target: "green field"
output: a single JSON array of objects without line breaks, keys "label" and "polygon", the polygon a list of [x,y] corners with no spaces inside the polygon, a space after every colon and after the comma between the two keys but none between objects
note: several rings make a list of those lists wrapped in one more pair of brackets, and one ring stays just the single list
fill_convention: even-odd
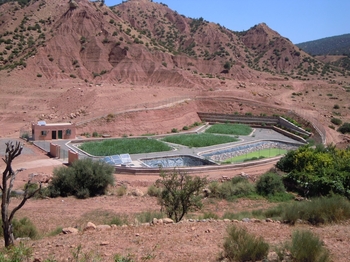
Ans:
[{"label": "green field", "polygon": [[234,142],[238,141],[238,139],[233,137],[227,136],[214,135],[212,134],[200,133],[202,134],[192,134],[176,135],[163,138],[163,141],[171,143],[178,144],[190,147],[203,147],[232,142]]},{"label": "green field", "polygon": [[206,133],[229,134],[227,135],[248,135],[252,132],[252,128],[250,126],[243,124],[237,124],[227,123],[225,124],[215,124],[209,127],[205,132]]},{"label": "green field", "polygon": [[269,158],[274,157],[288,153],[287,152],[287,150],[283,149],[273,148],[269,148],[271,149],[264,149],[249,153],[234,157],[227,159],[222,163],[228,164],[231,163],[243,162],[249,160],[256,160],[260,158]]},{"label": "green field", "polygon": [[122,139],[114,139],[92,142],[86,142],[82,144],[79,148],[84,151],[92,155],[97,156],[107,156],[127,153],[131,154],[146,153],[156,152],[169,151],[173,149],[166,144],[157,140],[140,138],[138,139],[130,139],[124,138]]}]

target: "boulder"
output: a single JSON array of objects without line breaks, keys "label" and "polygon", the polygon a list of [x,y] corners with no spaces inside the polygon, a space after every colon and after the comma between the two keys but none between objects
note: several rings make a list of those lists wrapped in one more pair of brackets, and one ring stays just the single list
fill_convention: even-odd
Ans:
[{"label": "boulder", "polygon": [[73,227],[66,227],[68,228],[63,228],[62,231],[64,234],[78,234],[78,229]]},{"label": "boulder", "polygon": [[111,229],[111,226],[109,225],[97,225],[96,228],[98,230],[103,231],[101,230],[106,230]]},{"label": "boulder", "polygon": [[85,231],[95,230],[96,229],[96,225],[91,222],[88,222],[85,227],[84,230]]},{"label": "boulder", "polygon": [[163,218],[163,223],[166,224],[173,224],[174,222],[172,219],[168,218]]}]

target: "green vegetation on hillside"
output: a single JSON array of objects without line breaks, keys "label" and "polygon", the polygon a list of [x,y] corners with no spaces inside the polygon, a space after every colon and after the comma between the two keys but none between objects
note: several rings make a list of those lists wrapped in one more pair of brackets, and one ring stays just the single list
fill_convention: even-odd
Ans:
[{"label": "green vegetation on hillside", "polygon": [[350,34],[343,34],[345,35],[334,36],[312,41],[305,42],[303,43],[297,44],[295,45],[302,49],[311,55],[350,55]]}]

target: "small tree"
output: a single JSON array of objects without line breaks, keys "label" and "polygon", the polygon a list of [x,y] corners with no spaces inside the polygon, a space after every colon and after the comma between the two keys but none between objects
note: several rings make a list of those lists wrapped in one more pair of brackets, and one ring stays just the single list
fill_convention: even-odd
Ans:
[{"label": "small tree", "polygon": [[7,164],[2,176],[2,184],[0,188],[2,194],[1,211],[3,234],[5,242],[5,247],[11,247],[14,243],[14,239],[12,221],[16,212],[24,205],[26,201],[35,195],[41,188],[41,183],[39,188],[33,191],[30,186],[31,184],[31,180],[28,181],[24,192],[22,201],[11,211],[9,209],[11,192],[13,187],[13,184],[17,174],[25,169],[19,169],[15,171],[12,168],[12,161],[22,153],[23,146],[20,142],[16,142],[15,145],[11,142],[7,142],[6,145],[5,157],[1,159]]},{"label": "small tree", "polygon": [[160,175],[162,179],[158,179],[156,182],[157,186],[159,186],[163,189],[159,197],[158,196],[159,203],[164,210],[168,217],[173,219],[178,222],[191,210],[195,209],[199,209],[202,207],[201,196],[201,189],[208,183],[206,178],[194,177],[190,176],[183,172],[174,169],[174,172],[167,172],[161,171]]}]

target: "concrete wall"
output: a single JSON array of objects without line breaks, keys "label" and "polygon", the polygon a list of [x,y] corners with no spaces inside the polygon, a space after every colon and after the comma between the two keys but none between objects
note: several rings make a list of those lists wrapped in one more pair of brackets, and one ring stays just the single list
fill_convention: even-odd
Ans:
[{"label": "concrete wall", "polygon": [[52,157],[56,158],[60,158],[60,148],[61,148],[60,146],[56,144],[50,143],[50,152],[49,152]]},{"label": "concrete wall", "polygon": [[79,154],[73,151],[69,150],[68,153],[68,164],[71,164],[75,161],[79,159]]}]

